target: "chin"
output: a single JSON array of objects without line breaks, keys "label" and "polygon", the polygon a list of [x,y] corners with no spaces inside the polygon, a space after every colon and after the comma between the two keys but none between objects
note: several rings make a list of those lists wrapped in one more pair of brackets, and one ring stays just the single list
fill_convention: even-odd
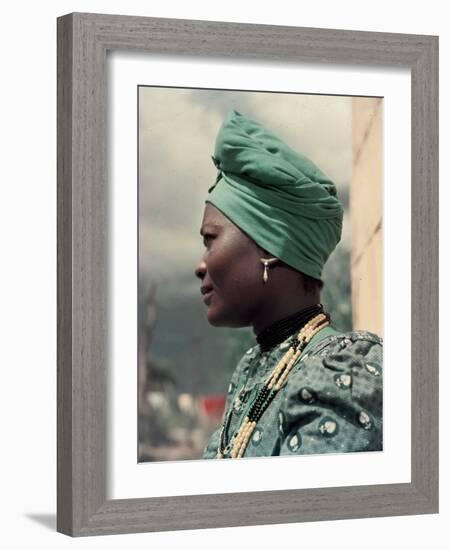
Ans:
[{"label": "chin", "polygon": [[249,325],[249,323],[242,322],[242,320],[239,320],[230,315],[227,315],[223,312],[218,311],[217,309],[212,306],[209,306],[207,314],[207,319],[210,325],[217,327],[241,328]]},{"label": "chin", "polygon": [[227,326],[226,322],[220,315],[220,314],[215,311],[214,312],[214,308],[209,307],[207,313],[207,318],[208,322],[210,325],[218,327],[223,326]]}]

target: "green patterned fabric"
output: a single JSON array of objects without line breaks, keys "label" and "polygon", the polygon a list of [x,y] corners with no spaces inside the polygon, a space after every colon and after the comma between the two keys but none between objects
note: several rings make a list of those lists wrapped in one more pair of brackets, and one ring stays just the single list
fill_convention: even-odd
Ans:
[{"label": "green patterned fabric", "polygon": [[326,176],[306,157],[295,151],[265,127],[232,109],[227,115],[217,135],[213,160],[218,170],[216,182],[210,189],[206,200],[218,209],[262,248],[292,267],[316,279],[320,279],[323,266],[341,238],[343,209],[337,197],[335,184]]},{"label": "green patterned fabric", "polygon": [[[244,457],[378,451],[382,451],[382,339],[370,332],[358,331],[339,333],[327,327],[309,344],[288,376],[287,383],[283,386],[258,423],[247,446]],[[240,425],[267,376],[290,346],[293,336],[269,351],[263,353],[259,345],[252,347],[241,359],[232,377],[228,392],[224,416],[225,425],[224,434],[226,445]],[[212,435],[204,452],[203,458],[215,458],[222,430],[220,425]]]}]

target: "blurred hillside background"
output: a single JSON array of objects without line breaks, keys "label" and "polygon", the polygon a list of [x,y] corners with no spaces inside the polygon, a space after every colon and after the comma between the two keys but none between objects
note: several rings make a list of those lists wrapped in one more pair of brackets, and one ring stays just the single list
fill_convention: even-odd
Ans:
[{"label": "blurred hillside background", "polygon": [[194,270],[203,252],[202,240],[199,233],[207,190],[215,180],[216,170],[211,159],[218,130],[227,111],[232,108],[262,123],[278,135],[292,147],[308,157],[336,183],[339,197],[345,208],[343,238],[325,266],[322,301],[336,328],[343,331],[352,329],[351,280],[350,272],[351,226],[349,219],[349,191],[352,174],[352,97],[149,87],[141,86],[139,93],[139,461],[199,459],[210,434],[220,422],[230,377],[242,354],[256,343],[251,328],[233,329],[211,327],[206,321],[206,308],[199,293],[200,282],[194,275]]}]

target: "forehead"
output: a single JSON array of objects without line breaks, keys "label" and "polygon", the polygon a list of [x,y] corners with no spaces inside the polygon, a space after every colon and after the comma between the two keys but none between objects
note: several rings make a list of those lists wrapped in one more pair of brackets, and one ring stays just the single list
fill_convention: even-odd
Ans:
[{"label": "forehead", "polygon": [[233,225],[220,211],[210,203],[206,203],[202,223],[202,228],[207,226],[212,227],[219,229],[224,227]]},{"label": "forehead", "polygon": [[242,230],[224,215],[223,213],[210,203],[206,203],[205,206],[202,224],[200,231],[201,236],[206,231],[211,228],[219,232],[224,233],[233,238],[234,242],[238,242],[242,246],[247,246],[251,248],[257,246],[252,239],[245,234]]}]

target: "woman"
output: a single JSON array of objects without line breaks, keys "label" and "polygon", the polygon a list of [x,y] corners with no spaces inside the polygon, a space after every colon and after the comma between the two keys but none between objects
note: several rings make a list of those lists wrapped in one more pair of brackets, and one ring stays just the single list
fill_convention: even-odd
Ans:
[{"label": "woman", "polygon": [[242,358],[233,373],[229,388],[222,426],[213,433],[202,458],[233,458],[281,455],[382,450],[382,339],[364,330],[340,333],[331,326],[329,317],[320,303],[322,267],[341,238],[343,210],[337,198],[335,185],[309,160],[293,150],[263,126],[233,110],[227,116],[218,134],[213,160],[218,170],[216,182],[209,190],[200,233],[204,238],[205,252],[194,273],[201,279],[201,288],[210,325],[233,327],[252,326],[257,342]]}]

